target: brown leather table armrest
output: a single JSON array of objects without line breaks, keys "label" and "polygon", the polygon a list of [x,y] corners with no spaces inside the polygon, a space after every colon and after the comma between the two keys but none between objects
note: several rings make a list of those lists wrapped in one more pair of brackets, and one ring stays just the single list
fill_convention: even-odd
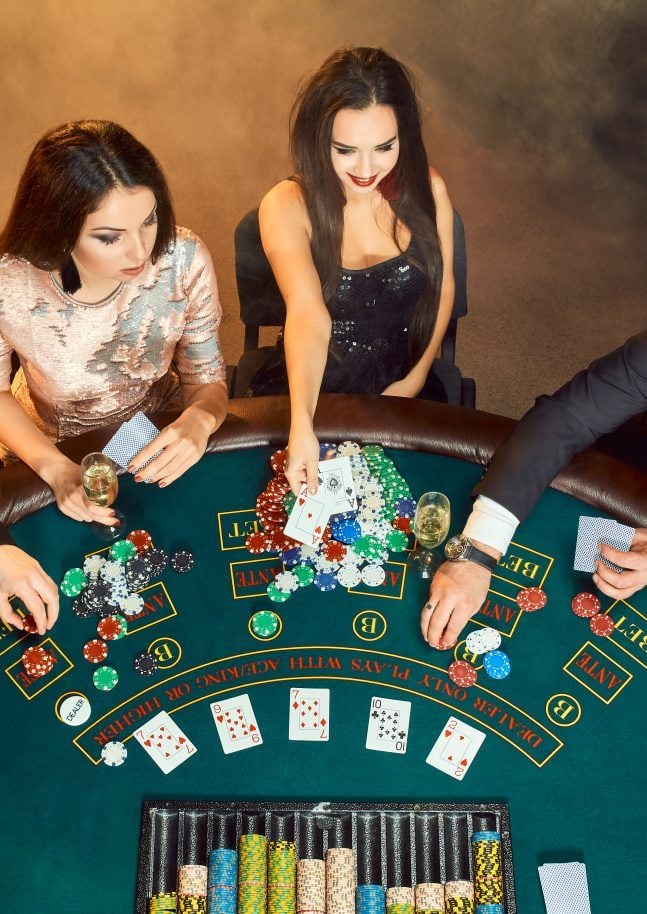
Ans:
[{"label": "brown leather table armrest", "polygon": [[[514,420],[479,411],[436,403],[399,398],[352,395],[321,395],[314,425],[320,440],[339,441],[350,438],[361,443],[376,442],[392,448],[437,453],[485,466],[498,446],[514,427]],[[591,447],[574,458],[552,483],[552,487],[573,496],[634,526],[647,526],[647,477],[639,471]],[[289,427],[289,400],[284,396],[231,400],[224,425],[210,439],[208,451],[215,452],[270,445],[285,446]],[[25,464],[16,463],[0,471],[0,524],[7,526],[54,501],[50,490]],[[69,439],[61,444],[61,450],[78,463],[86,453],[101,449],[117,429],[116,425]],[[153,414],[152,420],[159,428],[168,424],[178,413]]]}]

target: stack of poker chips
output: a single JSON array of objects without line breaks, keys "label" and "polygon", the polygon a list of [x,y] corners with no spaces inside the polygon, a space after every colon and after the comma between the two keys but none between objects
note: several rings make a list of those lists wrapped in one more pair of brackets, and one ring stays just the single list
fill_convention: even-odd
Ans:
[{"label": "stack of poker chips", "polygon": [[[326,896],[326,881],[325,862],[321,859],[304,859],[297,860],[296,869],[297,882],[296,899],[296,914],[325,914]],[[376,910],[375,914],[380,914]]]},{"label": "stack of poker chips", "polygon": [[174,891],[169,893],[158,893],[151,896],[148,902],[148,914],[176,914],[177,910],[177,895]]},{"label": "stack of poker chips", "polygon": [[587,592],[583,592],[578,594],[571,600],[571,608],[575,615],[582,618],[588,618],[591,632],[600,637],[608,637],[615,628],[615,623],[611,617],[600,612],[601,608],[601,604],[599,598],[595,595]]},{"label": "stack of poker chips", "polygon": [[471,838],[473,865],[476,914],[504,914],[501,848],[501,835],[497,832],[483,831],[474,833]]},{"label": "stack of poker chips", "polygon": [[294,842],[283,840],[281,841],[269,841],[268,846],[268,884],[267,907],[268,914],[295,914],[296,866],[296,855]]},{"label": "stack of poker chips", "polygon": [[326,855],[326,914],[355,914],[355,899],[356,881],[354,855],[352,849],[346,848],[328,848]]},{"label": "stack of poker chips", "polygon": [[53,656],[42,647],[38,646],[33,646],[26,649],[22,655],[22,665],[27,675],[32,679],[37,679],[47,674],[53,669],[55,661]]},{"label": "stack of poker chips", "polygon": [[177,914],[207,914],[207,896],[208,870],[206,866],[195,864],[187,864],[179,867],[178,872],[177,901]]},{"label": "stack of poker chips", "polygon": [[386,914],[386,905],[385,892],[382,885],[368,884],[357,885],[356,892],[356,914]]},{"label": "stack of poker chips", "polygon": [[251,554],[278,553],[286,568],[267,587],[268,597],[275,602],[285,602],[298,590],[311,584],[323,591],[330,591],[339,585],[350,588],[363,584],[370,587],[379,587],[385,580],[384,562],[388,561],[390,552],[403,552],[406,548],[416,506],[407,483],[379,445],[361,446],[355,442],[347,441],[338,445],[321,444],[321,455],[349,457],[357,501],[357,510],[331,516],[318,547],[303,545],[286,536],[283,529],[295,500],[284,473],[286,451],[277,451],[270,457],[270,464],[275,474],[257,500],[256,512],[263,529],[247,536],[246,545]]},{"label": "stack of poker chips", "polygon": [[474,907],[474,891],[473,884],[468,881],[459,880],[445,883],[445,914],[475,914]]},{"label": "stack of poker chips", "polygon": [[387,914],[415,914],[414,891],[411,887],[403,887],[388,887],[386,893],[386,908]]},{"label": "stack of poker chips", "polygon": [[242,834],[239,840],[238,899],[237,914],[265,914],[266,910],[267,888],[267,842],[265,836],[256,834]]},{"label": "stack of poker chips", "polygon": [[238,857],[236,850],[222,848],[212,849],[209,856],[207,888],[207,914],[236,914],[237,907]]},{"label": "stack of poker chips", "polygon": [[418,883],[415,888],[415,904],[416,914],[444,914],[445,905],[444,896],[444,887],[442,883]]}]

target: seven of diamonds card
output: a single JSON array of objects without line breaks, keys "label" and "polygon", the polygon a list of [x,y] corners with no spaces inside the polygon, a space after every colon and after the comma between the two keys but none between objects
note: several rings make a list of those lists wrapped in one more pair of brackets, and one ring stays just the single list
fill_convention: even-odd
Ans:
[{"label": "seven of diamonds card", "polygon": [[318,741],[327,741],[329,737],[329,689],[303,688],[291,688],[290,693],[289,724],[289,740]]}]

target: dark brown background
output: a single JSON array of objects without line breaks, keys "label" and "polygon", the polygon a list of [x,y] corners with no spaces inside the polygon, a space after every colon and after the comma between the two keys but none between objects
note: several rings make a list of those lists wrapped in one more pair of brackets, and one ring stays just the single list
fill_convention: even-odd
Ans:
[{"label": "dark brown background", "polygon": [[644,157],[647,102],[644,49],[647,44],[647,13],[641,0],[410,0],[376,3],[372,0],[251,0],[245,4],[218,0],[23,0],[0,3],[0,219],[5,218],[19,173],[34,142],[46,129],[71,118],[98,117],[119,120],[153,149],[169,174],[180,220],[206,239],[216,262],[225,314],[223,341],[228,362],[238,358],[242,343],[233,273],[232,233],[237,220],[274,183],[288,173],[287,116],[299,79],[342,44],[382,44],[411,66],[419,80],[430,158],[445,178],[468,233],[471,313],[459,334],[458,362],[477,380],[477,406],[507,415],[520,416],[538,393],[555,388],[586,363],[645,326],[645,201]]}]

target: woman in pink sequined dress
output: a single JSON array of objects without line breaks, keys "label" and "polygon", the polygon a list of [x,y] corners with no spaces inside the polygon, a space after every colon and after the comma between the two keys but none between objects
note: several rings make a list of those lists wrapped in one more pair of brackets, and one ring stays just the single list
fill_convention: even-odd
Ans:
[{"label": "woman in pink sequined dress", "polygon": [[[202,241],[186,229],[176,228],[170,195],[161,169],[151,152],[122,127],[109,121],[89,121],[69,123],[49,132],[36,144],[20,181],[9,219],[0,237],[0,459],[15,456],[27,463],[52,489],[60,510],[76,520],[110,523],[112,508],[93,506],[82,493],[80,467],[63,455],[56,442],[88,430],[126,420],[140,410],[148,412],[169,406],[182,406],[180,416],[134,458],[129,468],[139,482],[138,468],[161,449],[162,453],[146,467],[146,478],[162,487],[174,481],[203,455],[210,434],[224,421],[227,405],[225,367],[217,335],[222,312],[211,257]],[[10,387],[11,353],[17,354],[21,366]]]}]

